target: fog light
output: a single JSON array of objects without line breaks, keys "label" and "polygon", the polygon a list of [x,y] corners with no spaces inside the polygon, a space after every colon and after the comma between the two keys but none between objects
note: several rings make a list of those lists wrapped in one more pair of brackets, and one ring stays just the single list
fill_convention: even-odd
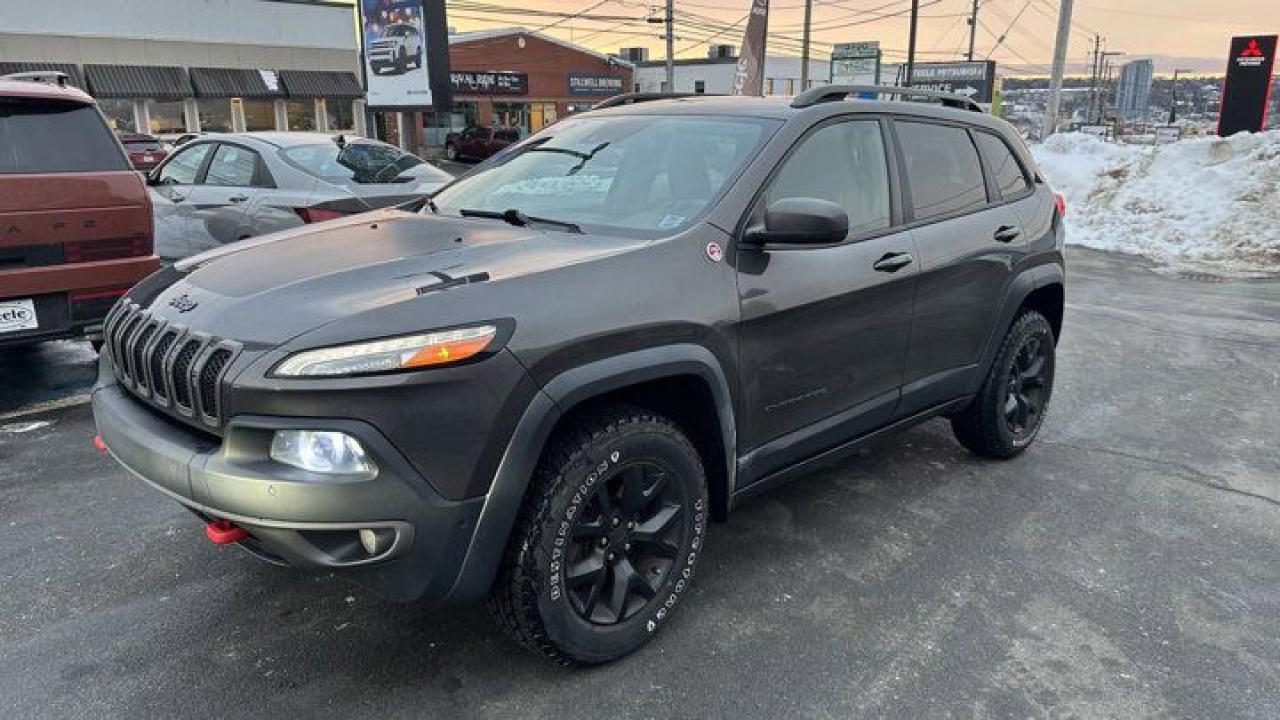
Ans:
[{"label": "fog light", "polygon": [[281,430],[275,432],[268,455],[275,461],[317,473],[349,475],[354,474],[372,475],[376,473],[376,466],[366,453],[359,441],[345,433],[332,431],[294,430]]},{"label": "fog light", "polygon": [[379,555],[385,552],[390,546],[394,539],[394,531],[382,529],[378,530],[365,528],[367,529],[360,529],[358,533],[360,543],[362,547],[368,555],[373,556]]}]

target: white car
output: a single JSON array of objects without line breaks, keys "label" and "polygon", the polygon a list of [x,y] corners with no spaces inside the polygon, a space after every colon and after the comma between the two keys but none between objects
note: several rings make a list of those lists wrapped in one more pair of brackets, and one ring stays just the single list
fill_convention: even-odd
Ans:
[{"label": "white car", "polygon": [[404,74],[408,69],[410,64],[417,68],[423,67],[423,43],[421,35],[416,27],[408,24],[398,23],[387,26],[381,36],[369,43],[368,60],[373,74],[382,74],[384,70],[390,69],[392,74]]}]

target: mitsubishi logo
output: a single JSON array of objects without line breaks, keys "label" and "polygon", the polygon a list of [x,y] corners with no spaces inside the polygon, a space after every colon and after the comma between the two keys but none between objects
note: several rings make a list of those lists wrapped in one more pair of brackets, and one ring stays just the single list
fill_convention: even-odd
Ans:
[{"label": "mitsubishi logo", "polygon": [[1236,60],[1238,67],[1260,67],[1265,64],[1266,58],[1258,40],[1251,38]]},{"label": "mitsubishi logo", "polygon": [[1250,57],[1255,57],[1262,58],[1264,55],[1260,47],[1258,40],[1254,39],[1250,39],[1246,48],[1242,52],[1240,56],[1241,58]]}]

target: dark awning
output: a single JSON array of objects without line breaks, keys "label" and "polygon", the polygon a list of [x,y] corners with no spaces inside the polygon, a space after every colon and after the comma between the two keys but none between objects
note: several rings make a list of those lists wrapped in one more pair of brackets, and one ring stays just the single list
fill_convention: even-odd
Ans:
[{"label": "dark awning", "polygon": [[364,91],[354,73],[345,71],[327,71],[281,70],[279,76],[281,84],[289,97],[300,98],[320,98],[357,99],[364,96]]},{"label": "dark awning", "polygon": [[[250,69],[210,68],[191,67],[190,78],[197,97],[224,98],[234,97],[256,99],[271,99],[283,97],[275,72]],[[268,80],[274,84],[274,88],[268,86]]]},{"label": "dark awning", "polygon": [[23,72],[40,71],[54,71],[61,72],[67,75],[71,85],[81,89],[85,89],[85,83],[78,66],[73,64],[42,62],[0,62],[0,75]]},{"label": "dark awning", "polygon": [[87,64],[84,69],[91,92],[97,98],[131,98],[163,100],[179,100],[193,96],[191,84],[184,68],[174,67]]}]

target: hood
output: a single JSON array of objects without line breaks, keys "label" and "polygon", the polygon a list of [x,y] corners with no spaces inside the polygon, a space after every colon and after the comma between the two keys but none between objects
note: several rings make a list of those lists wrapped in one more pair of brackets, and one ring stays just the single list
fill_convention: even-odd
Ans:
[{"label": "hood", "polygon": [[232,245],[182,261],[173,269],[183,277],[156,295],[151,304],[152,313],[200,331],[252,345],[272,346],[334,321],[399,303],[419,301],[429,304],[431,295],[474,283],[497,283],[625,251],[645,241],[511,226],[497,220],[420,215],[399,210],[384,210],[279,233]]}]

